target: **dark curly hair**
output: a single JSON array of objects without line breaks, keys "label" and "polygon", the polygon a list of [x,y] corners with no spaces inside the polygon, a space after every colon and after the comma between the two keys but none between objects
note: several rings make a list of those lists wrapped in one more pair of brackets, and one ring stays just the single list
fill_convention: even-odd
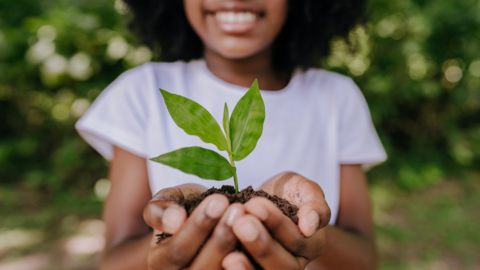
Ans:
[{"label": "dark curly hair", "polygon": [[[285,25],[275,40],[273,46],[273,67],[278,70],[290,71],[297,67],[305,69],[311,67],[319,67],[321,58],[328,55],[330,51],[330,41],[335,37],[343,37],[348,43],[349,39],[348,33],[357,25],[365,23],[366,0],[289,0],[289,12]],[[132,31],[138,35],[141,41],[157,52],[161,51],[159,60],[169,62],[180,60],[188,61],[202,57],[204,51],[203,44],[187,20],[183,5],[183,0],[124,0],[130,11],[130,19],[129,26]]]}]

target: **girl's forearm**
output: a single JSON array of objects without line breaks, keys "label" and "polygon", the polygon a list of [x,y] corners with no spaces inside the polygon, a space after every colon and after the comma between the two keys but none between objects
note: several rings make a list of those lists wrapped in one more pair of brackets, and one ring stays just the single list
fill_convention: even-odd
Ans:
[{"label": "girl's forearm", "polygon": [[323,269],[321,270],[340,269],[372,270],[377,269],[377,256],[374,244],[372,241],[358,234],[333,226],[327,226],[327,243],[325,253],[322,257],[314,261],[308,265],[307,269],[312,270]]},{"label": "girl's forearm", "polygon": [[135,239],[129,240],[104,252],[100,269],[103,270],[135,270],[148,269],[147,260],[148,251],[153,232],[148,234],[141,237]]}]

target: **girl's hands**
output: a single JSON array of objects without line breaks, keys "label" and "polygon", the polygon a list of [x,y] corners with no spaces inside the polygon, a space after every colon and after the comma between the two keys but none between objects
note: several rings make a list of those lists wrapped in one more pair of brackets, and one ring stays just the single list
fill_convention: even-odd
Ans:
[{"label": "girl's hands", "polygon": [[[163,232],[174,234],[157,245],[157,237],[152,238],[148,258],[149,269],[219,269],[255,269],[244,254],[236,252],[231,253],[239,240],[258,263],[265,269],[304,269],[308,263],[324,254],[326,242],[325,227],[330,219],[330,210],[325,200],[322,189],[315,183],[299,175],[292,173],[282,173],[267,181],[260,188],[271,194],[284,198],[299,207],[298,215],[298,227],[270,201],[264,198],[254,198],[244,205],[236,204],[228,205],[228,201],[224,196],[216,194],[207,197],[194,211],[188,220],[186,210],[175,203],[185,198],[198,195],[206,190],[203,186],[191,184],[160,190],[144,209],[144,220],[155,230],[154,235]],[[207,238],[207,242],[202,246]]]},{"label": "girl's hands", "polygon": [[[330,210],[324,198],[324,193],[318,184],[294,173],[287,172],[278,175],[269,180],[260,188],[271,194],[284,198],[299,207],[297,215],[299,219],[297,226],[287,217],[270,201],[264,198],[255,198],[246,203],[245,207],[248,214],[240,217],[233,223],[233,230],[235,234],[255,260],[265,269],[305,269],[308,263],[323,255],[326,244],[326,234],[324,228],[330,220]],[[234,252],[226,256],[222,263],[223,267],[229,270],[238,269],[253,270],[254,268],[244,254]]]},{"label": "girl's hands", "polygon": [[[167,270],[190,269],[222,269],[221,263],[223,258],[234,249],[238,241],[231,229],[232,224],[241,216],[245,214],[244,206],[240,204],[234,204],[230,206],[226,196],[216,194],[209,196],[196,208],[188,219],[185,209],[176,203],[185,198],[198,195],[206,190],[203,186],[192,184],[188,184],[171,188],[163,189],[157,193],[144,209],[144,218],[147,224],[154,229],[154,236],[151,241],[148,257],[148,266],[150,270],[157,269]],[[162,232],[173,234],[170,238],[164,239],[160,244],[156,244],[157,240],[156,235]],[[210,237],[203,247],[204,241]],[[198,252],[202,246],[200,253]]]}]

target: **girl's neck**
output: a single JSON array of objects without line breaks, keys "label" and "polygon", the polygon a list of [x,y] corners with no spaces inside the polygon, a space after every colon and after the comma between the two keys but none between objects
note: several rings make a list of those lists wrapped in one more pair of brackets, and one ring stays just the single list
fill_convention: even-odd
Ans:
[{"label": "girl's neck", "polygon": [[248,58],[238,59],[228,59],[207,48],[205,51],[205,58],[208,69],[217,77],[229,83],[245,87],[250,87],[252,83],[255,79],[258,79],[259,87],[264,90],[269,90],[273,91],[280,90],[286,87],[290,79],[291,74],[287,72],[279,72],[274,70],[271,63],[271,51],[270,49],[263,51],[258,54]]}]

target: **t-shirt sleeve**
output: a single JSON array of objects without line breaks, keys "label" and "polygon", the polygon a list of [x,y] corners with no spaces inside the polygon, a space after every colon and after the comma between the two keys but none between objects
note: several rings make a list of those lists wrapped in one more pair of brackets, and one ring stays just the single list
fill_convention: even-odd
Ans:
[{"label": "t-shirt sleeve", "polygon": [[387,160],[387,155],[378,136],[372,121],[369,109],[365,99],[362,93],[356,84],[349,78],[348,82],[342,90],[339,105],[340,124],[339,129],[339,156],[341,164],[362,164],[364,169],[366,170]]},{"label": "t-shirt sleeve", "polygon": [[142,157],[146,157],[146,138],[148,98],[140,92],[146,88],[145,84],[147,80],[144,77],[144,67],[138,67],[122,74],[104,90],[94,102],[87,112],[79,119],[75,126],[82,138],[108,160],[113,159],[113,151],[114,145]]}]

